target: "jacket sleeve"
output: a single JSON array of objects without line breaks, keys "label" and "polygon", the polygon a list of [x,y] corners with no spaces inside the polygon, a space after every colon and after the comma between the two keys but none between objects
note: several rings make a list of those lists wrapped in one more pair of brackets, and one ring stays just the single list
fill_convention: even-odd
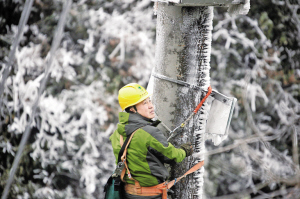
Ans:
[{"label": "jacket sleeve", "polygon": [[167,142],[166,138],[163,134],[158,128],[151,126],[147,126],[142,129],[144,130],[150,134],[151,136],[150,140],[148,140],[148,150],[150,151],[157,156],[160,161],[164,163],[172,163],[173,161],[177,162],[181,162],[186,156],[185,150],[174,147],[171,143]]},{"label": "jacket sleeve", "polygon": [[[112,145],[113,151],[115,158],[115,163],[118,164],[118,156],[121,148],[120,143],[120,134],[116,131],[110,136],[109,140],[110,139]],[[126,137],[125,138],[126,140]]]}]

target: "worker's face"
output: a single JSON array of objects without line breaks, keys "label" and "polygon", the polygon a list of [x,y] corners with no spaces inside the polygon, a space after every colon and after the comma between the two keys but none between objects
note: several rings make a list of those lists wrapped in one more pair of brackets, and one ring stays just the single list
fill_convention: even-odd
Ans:
[{"label": "worker's face", "polygon": [[150,98],[149,98],[145,99],[145,100],[141,102],[136,105],[137,112],[144,117],[149,119],[153,119],[155,117],[154,108],[154,107],[152,103]]}]

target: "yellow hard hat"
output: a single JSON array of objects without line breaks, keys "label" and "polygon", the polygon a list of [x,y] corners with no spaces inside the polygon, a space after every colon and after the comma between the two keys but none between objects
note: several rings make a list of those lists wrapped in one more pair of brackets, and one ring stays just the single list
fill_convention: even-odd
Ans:
[{"label": "yellow hard hat", "polygon": [[136,83],[131,83],[126,85],[119,90],[119,93],[118,98],[120,106],[122,109],[122,111],[129,107],[137,104],[148,98],[148,97],[152,95],[148,93],[145,88],[144,88],[140,85]]}]

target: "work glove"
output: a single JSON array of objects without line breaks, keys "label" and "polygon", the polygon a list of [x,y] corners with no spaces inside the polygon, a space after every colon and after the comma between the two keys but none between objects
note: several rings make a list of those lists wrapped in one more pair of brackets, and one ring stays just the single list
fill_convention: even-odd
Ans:
[{"label": "work glove", "polygon": [[186,157],[190,156],[191,154],[192,156],[193,151],[193,147],[191,143],[190,142],[180,145],[180,148],[184,150],[186,153]]}]

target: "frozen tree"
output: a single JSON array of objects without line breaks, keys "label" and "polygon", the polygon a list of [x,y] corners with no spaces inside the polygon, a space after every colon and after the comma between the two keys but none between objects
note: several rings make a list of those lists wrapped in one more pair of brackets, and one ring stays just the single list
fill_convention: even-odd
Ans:
[{"label": "frozen tree", "polygon": [[[298,144],[299,136],[299,112],[300,108],[299,97],[299,66],[295,65],[298,61],[298,50],[290,40],[299,44],[295,36],[286,38],[286,34],[295,35],[299,34],[297,21],[299,20],[299,15],[292,14],[299,8],[294,3],[292,7],[288,1],[278,1],[265,2],[252,2],[250,11],[247,16],[230,16],[219,9],[215,15],[218,20],[214,25],[212,59],[212,84],[224,93],[233,94],[239,99],[229,134],[229,139],[222,149],[217,149],[210,151],[209,174],[205,182],[208,196],[220,196],[214,198],[230,198],[253,197],[263,195],[267,198],[276,196],[289,197],[293,198],[299,195],[299,190],[297,186],[299,182],[299,148]],[[278,33],[278,28],[285,29],[283,24],[291,26],[291,31],[287,32],[283,31],[281,37],[274,36]],[[221,151],[226,153],[215,155]],[[287,18],[280,17],[284,14]],[[268,10],[268,6],[274,9]],[[282,9],[284,5],[288,6]]]},{"label": "frozen tree", "polygon": [[[152,19],[152,7],[150,1],[135,2],[131,1],[126,2],[116,1],[112,2],[102,1],[75,1],[68,16],[63,41],[55,54],[48,84],[40,99],[37,113],[34,117],[29,143],[25,148],[9,197],[16,198],[103,198],[103,187],[114,167],[113,155],[108,138],[114,129],[118,107],[116,99],[116,89],[130,81],[138,81],[145,86],[153,62],[154,26]],[[1,154],[1,189],[4,188],[21,137],[24,131],[29,118],[32,117],[32,107],[43,77],[47,58],[53,36],[53,31],[57,24],[63,1],[35,1],[28,23],[25,28],[25,33],[18,48],[12,70],[6,82],[4,92],[1,98],[1,129],[2,133],[0,138]],[[7,45],[1,47],[2,62],[1,72],[3,72],[10,46],[16,34],[18,21],[11,21],[10,18],[19,18],[25,1],[9,1],[0,3],[7,8],[1,16],[6,31],[2,31],[1,41]],[[142,72],[141,68],[148,69]]]}]

